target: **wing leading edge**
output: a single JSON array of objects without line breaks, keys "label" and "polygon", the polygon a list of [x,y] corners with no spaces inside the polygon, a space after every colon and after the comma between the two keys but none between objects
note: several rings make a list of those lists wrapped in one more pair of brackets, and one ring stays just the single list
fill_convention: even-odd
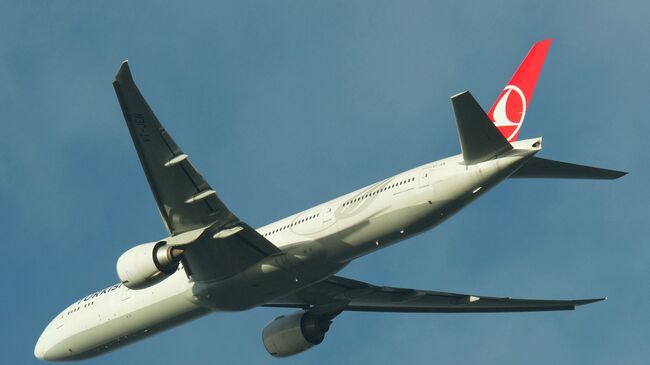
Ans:
[{"label": "wing leading edge", "polygon": [[563,310],[573,310],[577,306],[605,300],[606,298],[567,300],[514,299],[506,297],[490,297],[477,295],[452,293],[424,290],[375,286],[367,283],[336,276],[334,276],[322,282],[301,290],[290,296],[264,305],[270,307],[304,308],[335,307],[339,310],[349,311],[422,313],[466,313],[499,312],[552,311]]}]

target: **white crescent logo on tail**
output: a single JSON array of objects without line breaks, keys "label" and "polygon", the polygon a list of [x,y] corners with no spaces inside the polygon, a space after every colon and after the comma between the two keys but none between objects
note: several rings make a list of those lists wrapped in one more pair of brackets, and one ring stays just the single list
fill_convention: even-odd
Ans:
[{"label": "white crescent logo on tail", "polygon": [[[521,123],[524,119],[527,107],[526,102],[526,98],[520,88],[514,85],[508,85],[504,88],[504,92],[502,96],[498,101],[493,112],[493,118],[495,126],[500,127],[515,127],[511,134],[507,138],[508,141],[514,136],[515,136],[521,127]],[[521,111],[516,110],[512,110],[508,113],[508,100],[513,90],[520,99],[521,105]],[[512,117],[517,120],[510,120],[508,114]]]}]

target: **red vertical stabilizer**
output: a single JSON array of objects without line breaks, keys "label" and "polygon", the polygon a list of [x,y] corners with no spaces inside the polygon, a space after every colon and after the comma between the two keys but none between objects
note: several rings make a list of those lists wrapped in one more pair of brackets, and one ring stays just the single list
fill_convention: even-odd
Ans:
[{"label": "red vertical stabilizer", "polygon": [[488,116],[495,124],[504,137],[509,141],[515,141],[523,123],[526,112],[532,98],[536,83],[552,40],[549,38],[533,45],[528,54],[519,67],[508,84],[503,90],[488,113]]}]

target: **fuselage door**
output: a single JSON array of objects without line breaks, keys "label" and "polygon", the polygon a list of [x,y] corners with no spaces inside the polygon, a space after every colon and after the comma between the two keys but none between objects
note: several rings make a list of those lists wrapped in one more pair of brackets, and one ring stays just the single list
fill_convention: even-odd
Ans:
[{"label": "fuselage door", "polygon": [[334,217],[335,205],[332,205],[325,207],[323,214],[323,223],[331,223],[334,221]]},{"label": "fuselage door", "polygon": [[119,293],[119,298],[120,302],[122,302],[126,301],[131,298],[132,292],[131,294],[131,289],[129,289],[123,285],[117,290],[121,291]]},{"label": "fuselage door", "polygon": [[433,168],[429,167],[427,167],[420,172],[419,180],[419,184],[420,188],[421,188],[429,186],[432,179],[432,174]]}]

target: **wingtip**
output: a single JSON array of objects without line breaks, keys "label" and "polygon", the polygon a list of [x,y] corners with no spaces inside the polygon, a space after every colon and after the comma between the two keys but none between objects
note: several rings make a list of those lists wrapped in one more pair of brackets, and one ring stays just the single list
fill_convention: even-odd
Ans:
[{"label": "wingtip", "polygon": [[131,74],[129,66],[129,62],[127,58],[125,60],[121,62],[120,66],[115,76],[115,81],[113,82],[120,82],[122,81],[124,77],[131,78]]},{"label": "wingtip", "polygon": [[607,297],[601,297],[599,298],[583,299],[575,301],[575,306],[577,306],[589,304],[593,303],[607,300]]},{"label": "wingtip", "polygon": [[465,94],[469,94],[470,93],[469,90],[465,90],[465,91],[460,92],[451,96],[451,99],[454,99],[461,96]]},{"label": "wingtip", "polygon": [[628,172],[613,170],[609,170],[609,176],[604,178],[610,180],[615,180],[620,178],[628,174]]}]

